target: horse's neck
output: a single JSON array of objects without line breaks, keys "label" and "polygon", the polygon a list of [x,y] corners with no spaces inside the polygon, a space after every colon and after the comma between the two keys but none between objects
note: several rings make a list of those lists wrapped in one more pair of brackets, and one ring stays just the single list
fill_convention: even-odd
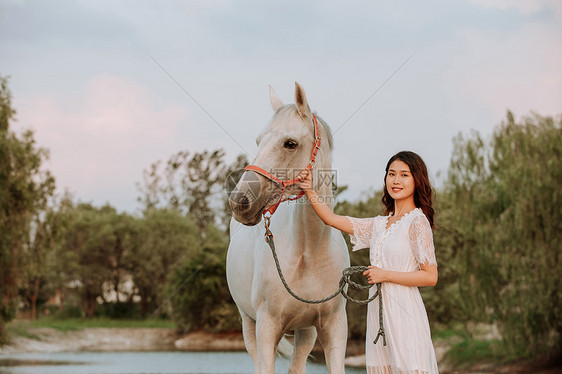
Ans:
[{"label": "horse's neck", "polygon": [[[326,243],[330,242],[331,228],[322,222],[313,209],[310,203],[306,197],[303,197],[296,202],[288,203],[291,205],[284,211],[287,215],[283,221],[286,226],[295,245],[291,246],[294,252],[293,255],[300,256],[305,254],[313,256],[319,251],[325,251],[328,245]],[[313,174],[314,188],[318,194],[319,200],[325,203],[332,209],[333,196],[330,175],[325,174],[330,172],[332,165],[330,151],[328,142],[324,142],[321,146],[316,158],[316,170]],[[320,130],[323,136],[328,137],[322,127]]]},{"label": "horse's neck", "polygon": [[[330,236],[331,228],[322,222],[313,209],[306,197],[303,197],[292,207],[291,212],[292,217],[291,221],[293,234],[294,239],[301,245],[294,247],[298,251],[307,251],[311,254],[317,250],[325,250],[325,243],[330,240]],[[322,201],[332,208],[333,195],[330,183],[319,181],[319,185],[315,186],[315,189],[318,194],[319,200]],[[322,170],[330,170],[329,167],[324,166]]]}]

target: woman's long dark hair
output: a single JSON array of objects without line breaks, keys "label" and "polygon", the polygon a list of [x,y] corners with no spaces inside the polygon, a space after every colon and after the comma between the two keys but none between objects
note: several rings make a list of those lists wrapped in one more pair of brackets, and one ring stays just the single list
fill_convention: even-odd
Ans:
[{"label": "woman's long dark hair", "polygon": [[382,202],[385,207],[385,214],[394,213],[394,199],[389,195],[386,184],[386,179],[391,163],[397,160],[402,161],[408,165],[415,182],[414,197],[414,202],[416,207],[421,209],[429,221],[432,228],[434,228],[434,210],[432,206],[432,188],[430,183],[426,166],[421,157],[415,153],[410,151],[402,151],[391,157],[387,164],[384,180],[384,185]]}]

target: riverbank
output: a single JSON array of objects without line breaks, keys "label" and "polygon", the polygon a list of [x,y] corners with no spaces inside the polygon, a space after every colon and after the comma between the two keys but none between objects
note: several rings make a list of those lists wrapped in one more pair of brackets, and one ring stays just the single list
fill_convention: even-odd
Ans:
[{"label": "riverbank", "polygon": [[11,336],[10,343],[0,349],[0,353],[64,352],[69,351],[171,351],[175,350],[196,351],[241,351],[245,349],[242,334],[212,334],[197,332],[179,336],[173,328],[106,328],[98,327],[64,331],[53,328],[42,327],[26,329],[24,334]]},{"label": "riverbank", "polygon": [[[51,327],[28,327],[24,330],[19,330],[16,334],[12,334],[10,343],[0,349],[0,357],[9,358],[12,354],[31,353],[84,352],[183,351],[200,352],[223,352],[246,351],[241,333],[225,334],[214,334],[202,332],[196,332],[179,336],[173,328],[163,327],[90,327],[73,330],[62,331]],[[446,360],[446,354],[450,347],[450,342],[444,339],[436,339],[434,343],[441,373],[456,374],[497,373],[529,373],[552,374],[562,372],[560,366],[545,362],[522,363],[505,365],[487,361],[479,362],[460,369],[454,367]],[[346,366],[361,368],[365,366],[364,343],[356,341],[349,341],[347,347]],[[314,350],[313,354],[317,359],[322,360],[322,349],[318,344]]]},{"label": "riverbank", "polygon": [[[55,328],[41,327],[29,327],[21,334],[12,336],[9,344],[0,349],[0,353],[10,354],[21,353],[56,352],[89,351],[95,352],[136,351],[191,351],[195,352],[232,351],[245,351],[242,333],[220,334],[215,334],[203,332],[196,332],[180,335],[172,328],[104,328],[100,327],[61,331]],[[347,347],[347,356],[353,357],[354,366],[364,366],[364,346],[363,342],[350,341]],[[318,343],[312,351],[316,354],[322,352],[322,348]]]},{"label": "riverbank", "polygon": [[[10,334],[10,343],[6,346],[0,348],[0,352],[13,353],[54,352],[77,351],[211,351],[245,351],[244,341],[241,333],[210,333],[201,331],[184,334],[178,334],[173,323],[166,320],[120,320],[100,318],[96,319],[63,319],[44,318],[37,320],[14,320],[7,326]],[[364,353],[364,341],[348,341],[346,356],[356,356]],[[322,347],[318,344],[314,347],[314,352],[322,352]]]},{"label": "riverbank", "polygon": [[[214,334],[203,332],[196,332],[180,335],[173,328],[111,327],[89,327],[77,329],[59,329],[51,327],[32,327],[26,324],[24,329],[15,329],[8,344],[0,349],[0,358],[4,355],[28,353],[85,352],[175,351],[206,352],[216,352],[245,351],[242,333],[222,334]],[[365,367],[364,342],[354,341],[349,341],[347,345],[346,357],[346,366],[359,367]],[[323,361],[323,349],[317,342],[312,354],[317,360]]]}]

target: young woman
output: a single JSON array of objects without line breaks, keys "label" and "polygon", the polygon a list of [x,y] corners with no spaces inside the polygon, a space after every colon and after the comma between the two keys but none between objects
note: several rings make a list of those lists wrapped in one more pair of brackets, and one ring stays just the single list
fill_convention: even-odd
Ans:
[{"label": "young woman", "polygon": [[[426,167],[421,157],[411,151],[396,153],[388,162],[384,182],[384,194],[382,199],[387,215],[361,219],[334,214],[331,209],[320,200],[312,187],[311,174],[305,171],[299,176],[300,184],[315,211],[324,223],[351,235],[353,250],[370,248],[370,269],[363,273],[371,284],[382,282],[383,308],[383,319],[387,344],[383,346],[382,337],[375,345],[373,342],[379,330],[379,304],[376,300],[367,306],[366,360],[367,374],[435,374],[438,370],[427,315],[418,287],[436,285],[438,274],[432,234],[434,211],[432,207],[432,191]],[[377,290],[373,286],[371,294]]]}]

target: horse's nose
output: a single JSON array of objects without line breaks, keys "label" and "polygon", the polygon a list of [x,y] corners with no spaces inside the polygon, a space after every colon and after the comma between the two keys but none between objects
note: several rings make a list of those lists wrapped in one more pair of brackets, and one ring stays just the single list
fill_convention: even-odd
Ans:
[{"label": "horse's nose", "polygon": [[250,202],[247,196],[245,194],[240,200],[239,204],[242,211],[243,210],[247,210],[250,204]]},{"label": "horse's nose", "polygon": [[247,211],[251,208],[251,201],[247,194],[243,194],[239,192],[231,194],[230,199],[230,205],[232,209],[237,211],[239,213],[243,213]]}]

